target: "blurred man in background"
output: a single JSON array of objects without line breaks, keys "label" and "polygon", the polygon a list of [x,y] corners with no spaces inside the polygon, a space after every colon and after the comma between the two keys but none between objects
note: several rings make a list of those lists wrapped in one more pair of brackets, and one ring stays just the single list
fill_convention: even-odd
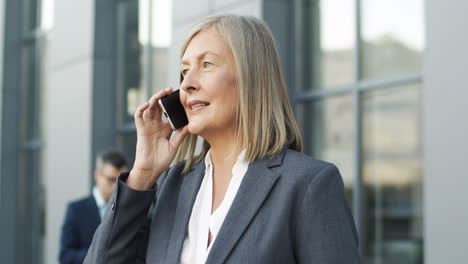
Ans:
[{"label": "blurred man in background", "polygon": [[59,260],[61,264],[72,264],[82,263],[91,244],[94,233],[100,223],[105,211],[107,203],[112,193],[116,181],[119,174],[128,170],[126,161],[124,157],[121,153],[114,151],[101,153],[97,158],[96,163],[96,169],[94,173],[95,185],[90,195],[79,200],[73,201],[68,204],[61,234]]}]

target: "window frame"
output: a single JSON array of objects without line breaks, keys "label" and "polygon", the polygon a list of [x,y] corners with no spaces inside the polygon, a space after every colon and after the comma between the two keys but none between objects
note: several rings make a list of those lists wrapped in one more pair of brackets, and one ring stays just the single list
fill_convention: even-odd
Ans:
[{"label": "window frame", "polygon": [[[296,56],[296,51],[294,47],[298,44],[296,38],[298,33],[296,16],[301,4],[305,0],[298,0],[290,1],[264,0],[263,11],[264,19],[270,27],[272,32],[276,39],[279,53],[282,60],[283,70],[288,87],[291,102],[295,115],[297,106],[300,104],[317,102],[337,96],[352,95],[354,118],[353,123],[355,132],[354,145],[354,172],[355,178],[353,194],[353,214],[359,236],[362,237],[365,233],[365,229],[363,226],[364,217],[363,206],[364,199],[363,197],[365,190],[363,184],[363,133],[362,129],[363,123],[362,116],[363,118],[363,94],[372,91],[386,89],[390,89],[399,86],[418,84],[423,84],[423,78],[422,71],[410,72],[402,74],[397,74],[384,78],[380,78],[367,80],[363,80],[362,65],[363,42],[362,35],[362,0],[354,0],[355,8],[355,20],[354,20],[356,32],[354,38],[354,67],[353,82],[347,85],[335,87],[305,87],[301,90],[296,89],[298,84],[296,78],[297,65],[295,60]],[[278,7],[281,3],[283,12],[280,14],[276,13],[273,9]],[[361,255],[365,257],[364,246],[360,246]],[[310,142],[310,138],[304,137],[304,143]],[[309,0],[311,5],[317,1]],[[290,44],[284,44],[285,40]],[[360,239],[360,243],[365,240]]]},{"label": "window frame", "polygon": [[[34,10],[24,10],[31,7],[30,0],[10,0],[5,2],[5,22],[3,68],[3,92],[1,96],[2,117],[1,122],[1,150],[0,197],[3,209],[6,213],[0,220],[0,244],[4,245],[2,249],[3,261],[10,263],[28,263],[33,262],[42,263],[43,257],[43,243],[45,232],[45,215],[44,192],[41,174],[42,151],[44,146],[41,122],[43,75],[43,65],[45,49],[46,33],[41,27],[42,0],[35,0]],[[36,96],[27,99],[34,100],[32,109],[26,109],[28,102],[23,101],[22,94],[30,92]],[[21,136],[24,130],[34,130],[33,136],[24,140]],[[24,47],[32,46],[33,57],[24,57]],[[24,77],[25,67],[32,67],[33,71],[31,76]],[[32,124],[25,123],[20,117],[31,116]],[[21,160],[27,157],[27,167],[20,167]],[[25,23],[35,26],[25,31]],[[33,17],[36,21],[30,22],[31,12],[35,12]],[[25,80],[31,83],[31,86],[25,87]],[[32,60],[34,64],[28,65]]]}]

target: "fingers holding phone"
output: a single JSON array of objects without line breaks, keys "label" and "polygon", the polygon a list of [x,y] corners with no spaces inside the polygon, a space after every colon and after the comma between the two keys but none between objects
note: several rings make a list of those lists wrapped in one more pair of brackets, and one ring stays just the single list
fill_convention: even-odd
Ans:
[{"label": "fingers holding phone", "polygon": [[158,102],[161,98],[171,94],[172,92],[172,88],[167,88],[165,89],[160,91],[155,94],[149,99],[147,103],[143,104],[144,105],[140,106],[144,108],[141,114],[142,119],[147,122],[150,121],[157,121],[162,122],[161,115],[162,117],[162,109],[159,107]]},{"label": "fingers holding phone", "polygon": [[[166,109],[171,109],[170,114],[173,109],[177,109],[178,106],[173,105],[180,102],[177,90],[177,101],[173,101],[174,95],[171,97],[172,92],[172,88],[168,88],[156,93],[149,101],[138,108],[135,114],[135,123],[137,131],[137,146],[134,165],[126,184],[135,189],[144,189],[151,188],[155,183],[160,174],[168,168],[174,158],[183,139],[188,133],[188,129],[174,118],[170,119],[172,123],[162,121],[162,117],[163,109],[158,101],[163,98],[170,98],[164,105]],[[172,130],[171,126],[174,126],[175,123],[179,130],[171,137]]]},{"label": "fingers holding phone", "polygon": [[148,102],[149,104],[149,108],[148,117],[151,118],[161,118],[162,110],[159,106],[158,101],[163,97],[165,97],[173,93],[172,88],[167,88],[165,89],[160,91],[151,97]]},{"label": "fingers holding phone", "polygon": [[170,125],[173,130],[177,130],[187,125],[188,121],[185,111],[181,103],[180,98],[179,90],[177,90],[172,93],[168,95],[164,96],[158,100],[159,105],[163,111],[163,113],[167,119]]}]

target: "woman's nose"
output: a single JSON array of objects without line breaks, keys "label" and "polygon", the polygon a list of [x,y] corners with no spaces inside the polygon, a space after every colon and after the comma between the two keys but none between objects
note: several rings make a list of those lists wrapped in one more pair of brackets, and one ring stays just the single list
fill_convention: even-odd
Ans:
[{"label": "woman's nose", "polygon": [[198,75],[194,72],[189,72],[184,76],[180,78],[184,78],[183,79],[180,85],[180,89],[181,89],[185,92],[190,93],[195,91],[199,89],[199,84]]}]

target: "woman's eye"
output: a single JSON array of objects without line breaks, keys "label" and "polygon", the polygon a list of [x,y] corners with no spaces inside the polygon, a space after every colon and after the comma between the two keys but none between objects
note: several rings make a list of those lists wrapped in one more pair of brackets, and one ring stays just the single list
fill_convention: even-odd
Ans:
[{"label": "woman's eye", "polygon": [[213,65],[209,62],[204,62],[203,65],[205,68],[211,65]]},{"label": "woman's eye", "polygon": [[181,70],[181,74],[184,76],[187,74],[188,70],[184,69],[185,70]]}]

